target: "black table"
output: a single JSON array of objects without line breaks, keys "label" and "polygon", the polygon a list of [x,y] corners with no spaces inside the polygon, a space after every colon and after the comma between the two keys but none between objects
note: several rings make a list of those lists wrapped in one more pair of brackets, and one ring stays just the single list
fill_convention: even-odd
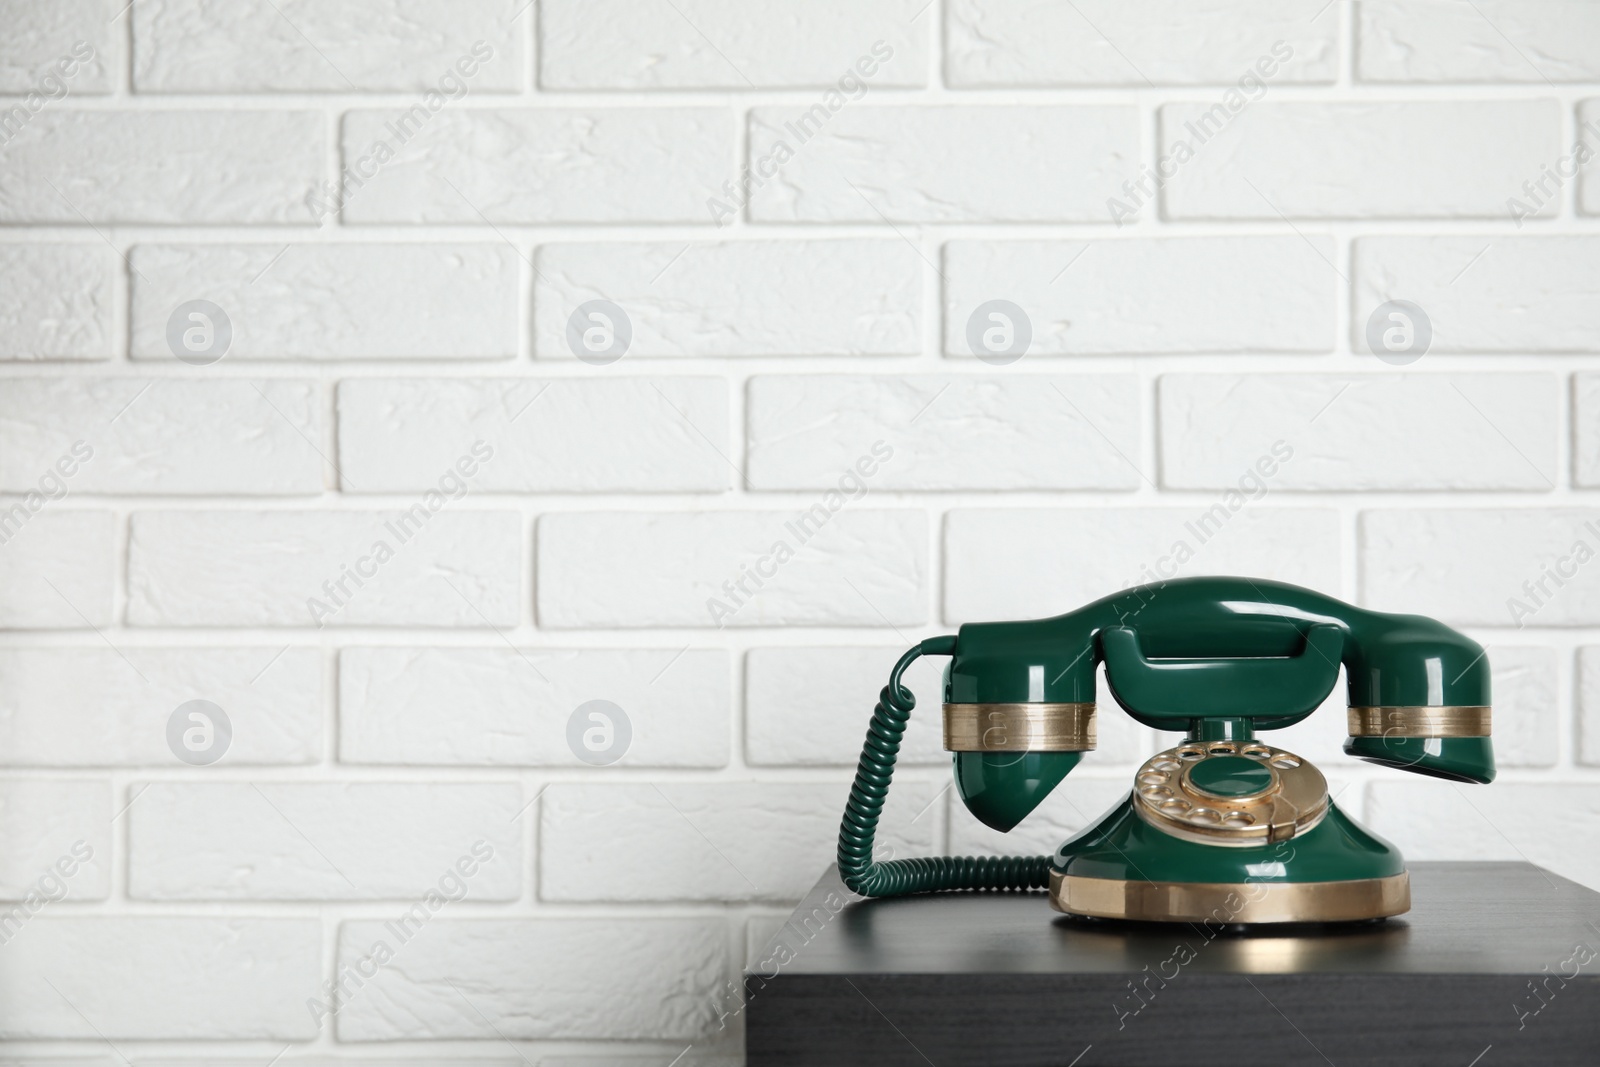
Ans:
[{"label": "black table", "polygon": [[1137,924],[1069,918],[1051,910],[1044,893],[943,894],[883,900],[856,899],[829,869],[746,975],[747,1056],[750,1067],[849,1067],[853,1065],[939,1067],[1282,1067],[1289,1064],[1472,1067],[1600,1065],[1600,895],[1528,863],[1412,863],[1412,912],[1378,924],[1218,930],[1189,925]]}]

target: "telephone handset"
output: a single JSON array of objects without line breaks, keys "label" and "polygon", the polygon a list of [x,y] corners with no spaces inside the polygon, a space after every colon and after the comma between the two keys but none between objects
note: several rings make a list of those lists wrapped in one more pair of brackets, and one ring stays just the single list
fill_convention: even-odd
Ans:
[{"label": "telephone handset", "polygon": [[[1371,762],[1455,781],[1489,783],[1495,773],[1490,737],[1490,668],[1482,647],[1429,617],[1368,611],[1294,585],[1236,577],[1196,577],[1135,587],[1051,619],[962,625],[957,635],[925,639],[900,658],[874,712],[840,830],[838,862],[845,885],[866,897],[948,890],[1049,888],[1052,907],[1074,915],[1131,920],[1254,923],[1379,919],[1410,909],[1409,880],[1399,851],[1346,815],[1328,795],[1326,780],[1308,760],[1258,739],[1256,734],[1296,724],[1322,705],[1345,667],[1349,704],[1346,753]],[[1037,807],[1095,745],[1096,671],[1102,661],[1116,700],[1137,722],[1186,734],[1185,741],[1144,761],[1125,800],[1047,857],[944,857],[874,862],[873,839],[914,697],[900,682],[911,661],[922,655],[950,656],[944,682],[944,740],[963,802],[985,825],[1007,832]]]}]

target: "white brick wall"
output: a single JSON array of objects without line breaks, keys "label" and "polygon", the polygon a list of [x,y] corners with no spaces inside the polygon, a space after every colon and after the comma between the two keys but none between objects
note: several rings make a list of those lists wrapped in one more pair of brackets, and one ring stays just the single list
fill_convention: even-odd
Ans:
[{"label": "white brick wall", "polygon": [[632,326],[629,354],[640,356],[715,356],[910,355],[918,351],[921,325],[923,265],[916,248],[890,238],[859,240],[698,242],[619,245],[555,244],[540,246],[534,266],[534,348],[538,358],[573,359],[567,336],[569,318],[587,301],[602,298],[622,308]]},{"label": "white brick wall", "polygon": [[314,441],[323,435],[323,416],[316,382],[286,379],[197,381],[166,378],[107,378],[76,380],[57,378],[12,379],[0,401],[0,491],[25,495],[53,471],[69,492],[133,494],[314,495],[324,487],[324,465]]},{"label": "white brick wall", "polygon": [[537,536],[538,614],[541,625],[557,629],[644,626],[697,628],[731,626],[915,626],[928,621],[927,523],[923,512],[904,510],[850,510],[849,498],[832,489],[841,506],[836,511],[819,502],[816,511],[736,511],[555,513],[541,517]]},{"label": "white brick wall", "polygon": [[794,160],[783,162],[780,181],[760,184],[750,200],[751,216],[758,221],[870,222],[881,219],[914,222],[1025,221],[1089,221],[1100,217],[1103,191],[1133,177],[1136,154],[1137,111],[1130,107],[864,107],[843,111],[823,125],[805,107],[759,108],[750,112],[750,159],[782,161],[793,150]]},{"label": "white brick wall", "polygon": [[[1357,103],[1263,103],[1235,116],[1211,103],[1163,105],[1160,116],[1163,153],[1178,160],[1185,145],[1194,153],[1163,190],[1163,208],[1176,219],[1378,218],[1491,218],[1504,216],[1506,199],[1517,192],[1521,179],[1538,175],[1538,164],[1555,158],[1561,150],[1562,111],[1554,100],[1447,102],[1367,100]],[[1553,217],[1557,205],[1552,201],[1538,214]]]},{"label": "white brick wall", "polygon": [[159,511],[134,513],[129,522],[127,622],[139,626],[255,626],[282,627],[380,625],[491,627],[516,623],[521,524],[514,512],[446,511],[450,498],[432,489],[439,510],[422,502],[385,511],[337,512]]},{"label": "white brick wall", "polygon": [[4,144],[6,168],[13,181],[9,195],[0,202],[0,223],[68,225],[106,223],[310,225],[314,218],[306,203],[328,162],[322,117],[313,111],[176,110],[162,107],[137,112],[84,109],[41,111]]},{"label": "white brick wall", "polygon": [[[889,58],[868,65],[872,85],[920,86],[926,83],[927,41],[932,20],[910,18],[917,9],[906,0],[771,0],[758,14],[735,0],[681,0],[676,10],[620,0],[549,0],[540,6],[540,87],[552,90],[601,89],[711,89],[827,87],[856,65],[874,42],[882,41]],[[699,32],[699,26],[716,26],[715,40]]]},{"label": "white brick wall", "polygon": [[967,326],[978,306],[1001,295],[1021,307],[1031,323],[1034,349],[1039,355],[1156,354],[1264,352],[1327,353],[1332,347],[1337,275],[1328,268],[1336,247],[1326,235],[1316,234],[1303,241],[1292,236],[1064,241],[953,241],[945,246],[945,351],[951,355],[971,356]]},{"label": "white brick wall", "polygon": [[[825,783],[732,782],[702,785],[667,783],[550,786],[543,802],[540,829],[544,861],[541,867],[540,895],[549,900],[667,901],[672,900],[796,900],[815,882],[817,870],[831,862],[837,839],[837,814],[849,793],[848,778]],[[890,796],[880,828],[879,846],[901,856],[925,854],[937,836],[936,788],[929,782],[909,782]],[[678,857],[672,868],[641,877],[640,863],[659,851]]]},{"label": "white brick wall", "polygon": [[1073,5],[1030,8],[1003,0],[954,0],[945,8],[948,45],[946,72],[951,85],[960,87],[1146,85],[1212,85],[1234,81],[1279,41],[1291,54],[1274,75],[1283,82],[1331,83],[1338,72],[1338,20],[1319,18],[1320,0],[1164,0],[1135,4],[1104,0],[1081,0]]},{"label": "white brick wall", "polygon": [[130,897],[145,900],[397,900],[422,897],[460,857],[478,851],[488,857],[465,886],[465,899],[507,900],[517,898],[521,873],[520,838],[515,822],[523,802],[517,784],[288,783],[250,784],[139,783],[133,786],[129,802]]},{"label": "white brick wall", "polygon": [[473,76],[475,89],[505,92],[517,91],[525,36],[511,20],[519,9],[514,0],[428,0],[399,9],[378,4],[336,6],[291,2],[280,11],[271,0],[245,0],[225,19],[215,19],[202,0],[154,0],[133,7],[133,84],[139,91],[154,93],[382,90],[425,90],[479,39],[502,61],[488,73]]},{"label": "white brick wall", "polygon": [[[703,222],[703,199],[730,177],[735,132],[727,112],[717,109],[607,109],[603,112],[544,108],[533,110],[476,110],[443,114],[402,143],[392,128],[406,122],[403,109],[349,112],[342,122],[342,156],[357,163],[359,184],[346,179],[344,219],[353,223]],[[378,145],[397,149],[392,162],[381,158]],[[530,171],[542,175],[538,183],[525,180]]]},{"label": "white brick wall", "polygon": [[831,489],[879,443],[891,453],[870,476],[857,470],[858,479],[877,489],[1135,489],[1140,476],[1124,457],[1138,448],[1139,416],[1138,382],[1133,376],[1045,376],[983,377],[971,375],[843,377],[811,375],[753,377],[747,391],[748,484],[757,489]]},{"label": "white brick wall", "polygon": [[721,649],[609,649],[493,648],[348,648],[340,653],[340,758],[348,763],[535,766],[580,766],[566,742],[566,721],[574,709],[601,691],[637,725],[623,765],[720,768],[728,763],[733,699],[729,656]]},{"label": "white brick wall", "polygon": [[305,1041],[315,1037],[316,1026],[303,1004],[308,989],[314,990],[322,969],[321,924],[314,918],[168,916],[53,915],[46,912],[31,919],[8,941],[0,958],[0,988],[5,989],[9,1008],[0,1026],[5,1039],[77,1039],[87,1051],[98,1041],[126,1039],[211,1039]]},{"label": "white brick wall", "polygon": [[95,244],[64,243],[55,245],[11,243],[0,246],[0,359],[106,359],[113,349],[112,292],[115,257],[111,251]]},{"label": "white brick wall", "polygon": [[[1402,374],[1337,376],[1308,374],[1166,375],[1159,385],[1163,484],[1172,488],[1226,490],[1257,461],[1263,442],[1283,441],[1294,453],[1271,477],[1272,488],[1301,490],[1548,489],[1558,478],[1560,381],[1552,375]],[[1504,440],[1495,436],[1495,427],[1506,427]]]},{"label": "white brick wall", "polygon": [[1359,6],[1357,67],[1363,80],[1397,82],[1586,82],[1600,77],[1600,59],[1588,45],[1600,31],[1600,10],[1582,0],[1545,0],[1537,8],[1510,0],[1477,0],[1476,5],[1457,5],[1448,0],[1370,0]]},{"label": "white brick wall", "polygon": [[[1371,314],[1383,301],[1404,299],[1421,306],[1433,327],[1434,348],[1443,353],[1593,353],[1600,349],[1600,301],[1587,281],[1600,272],[1600,236],[1591,232],[1582,236],[1384,237],[1361,238],[1354,243],[1353,266],[1355,277],[1352,345],[1365,352],[1365,327]],[[1538,168],[1530,168],[1523,180],[1538,179]],[[1600,135],[1587,135],[1600,148]]]},{"label": "white brick wall", "polygon": [[[473,489],[505,492],[724,491],[732,484],[733,471],[722,455],[728,448],[728,389],[723,379],[682,377],[555,380],[362,379],[341,382],[338,391],[341,467],[345,488],[362,492],[394,492],[431,489],[466,455]],[[471,445],[484,446],[474,456]]]},{"label": "white brick wall", "polygon": [[132,352],[135,358],[172,361],[169,333],[172,309],[190,300],[209,299],[228,316],[233,333],[228,359],[507,358],[516,353],[517,264],[514,251],[493,243],[470,244],[210,245],[138,245],[131,254]]},{"label": "white brick wall", "polygon": [[[1052,615],[1130,583],[1170,574],[1247,573],[1302,583],[1378,608],[1439,614],[1486,644],[1493,669],[1499,782],[1473,790],[1377,770],[1343,757],[1340,699],[1279,739],[1325,766],[1341,801],[1418,858],[1526,855],[1600,888],[1600,314],[1600,14],[1588,0],[1085,0],[1049,6],[1002,0],[349,0],[0,1],[0,839],[0,1062],[75,1065],[286,1062],[666,1067],[742,1061],[729,980],[826,862],[871,707],[901,649],[969,620]],[[909,673],[918,700],[882,841],[897,854],[1043,852],[1119,797],[1135,764],[1167,739],[1123,717],[1103,687],[1099,750],[1013,835],[984,830],[953,797],[937,727],[939,660]]]}]

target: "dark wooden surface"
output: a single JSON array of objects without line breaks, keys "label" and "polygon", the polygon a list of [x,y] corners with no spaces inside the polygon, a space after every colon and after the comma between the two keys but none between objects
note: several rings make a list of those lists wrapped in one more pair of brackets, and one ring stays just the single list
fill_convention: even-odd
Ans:
[{"label": "dark wooden surface", "polygon": [[1527,863],[1412,863],[1412,909],[1406,916],[1375,924],[1217,931],[1189,925],[1133,924],[1069,918],[1051,910],[1044,894],[946,894],[868,901],[852,898],[830,868],[745,978],[747,1053],[750,1067],[849,1067],[854,1064],[1013,1067],[1277,1067],[1292,1064],[1500,1067],[1513,1064],[1600,1066],[1600,895]]}]

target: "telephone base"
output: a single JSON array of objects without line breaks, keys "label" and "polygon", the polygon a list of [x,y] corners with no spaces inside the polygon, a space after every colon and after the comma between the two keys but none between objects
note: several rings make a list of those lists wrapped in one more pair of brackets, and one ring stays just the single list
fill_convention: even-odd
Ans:
[{"label": "telephone base", "polygon": [[1246,846],[1207,843],[1168,831],[1139,812],[1131,795],[1058,849],[1050,873],[1050,901],[1056,910],[1081,916],[1138,921],[1243,924],[1339,922],[1387,918],[1410,910],[1409,878],[1401,855],[1393,845],[1360,826],[1332,800],[1309,828],[1277,843]]},{"label": "telephone base", "polygon": [[1378,919],[1401,914],[1410,909],[1409,875],[1405,872],[1384,877],[1319,882],[1239,883],[1154,882],[1068,875],[1058,870],[1051,873],[1050,900],[1056,910],[1079,916],[1135,921],[1240,924],[1338,922]]}]

